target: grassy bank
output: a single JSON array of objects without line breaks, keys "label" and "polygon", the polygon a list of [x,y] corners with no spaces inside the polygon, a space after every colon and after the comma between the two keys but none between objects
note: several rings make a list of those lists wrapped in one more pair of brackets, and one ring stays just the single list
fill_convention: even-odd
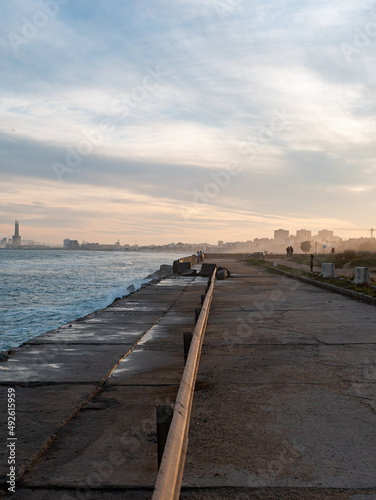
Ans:
[{"label": "grassy bank", "polygon": [[[349,267],[363,266],[364,267],[376,267],[376,253],[360,253],[350,250],[342,253],[334,254],[322,254],[314,255],[314,266],[321,266],[322,262],[334,263],[336,268],[339,269],[343,268],[347,263]],[[310,265],[310,255],[294,255],[290,260],[299,264]]]},{"label": "grassy bank", "polygon": [[[365,294],[374,297],[376,297],[375,279],[371,278],[372,284],[370,285],[356,285],[351,282],[354,277],[324,278],[318,273],[311,273],[302,269],[293,268],[286,265],[282,265],[274,266],[272,262],[263,260],[253,259],[247,259],[247,265],[256,265],[266,267],[268,271],[275,274],[279,274],[279,271],[284,271],[297,276],[301,276],[356,292]],[[363,255],[354,257],[350,260],[346,260],[345,263],[354,261],[359,262],[355,265],[360,266],[369,267],[369,265],[364,264],[365,260],[359,257],[368,257],[369,254],[361,254]],[[310,255],[306,256],[294,256],[291,260],[298,263],[308,265],[310,264]],[[317,257],[323,257],[321,262],[334,262],[337,268],[336,261],[327,259],[327,255],[322,256],[318,255]],[[330,257],[338,257],[342,254],[334,255]],[[373,253],[373,259],[375,259],[375,266],[376,264],[376,257]],[[350,259],[350,256],[345,256],[345,259]],[[314,261],[314,265],[321,265]],[[305,257],[309,261],[304,261]],[[368,262],[372,260],[369,258]]]}]

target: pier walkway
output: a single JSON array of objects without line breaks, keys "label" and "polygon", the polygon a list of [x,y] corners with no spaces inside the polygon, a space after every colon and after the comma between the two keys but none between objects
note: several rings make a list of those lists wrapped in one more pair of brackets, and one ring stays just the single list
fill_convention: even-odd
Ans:
[{"label": "pier walkway", "polygon": [[[181,500],[211,499],[376,500],[376,308],[266,271],[234,261],[216,262],[232,271],[231,279],[216,282],[196,385]],[[200,277],[172,277],[137,292],[105,309],[34,339],[15,351],[6,362],[0,363],[2,423],[5,419],[6,388],[15,387],[17,406],[17,474],[21,479],[12,498],[19,500],[76,499],[150,499],[157,472],[155,404],[174,401],[183,369],[182,335],[194,328],[194,309],[198,306],[207,280]],[[2,460],[2,486],[5,492],[6,461]]]},{"label": "pier walkway", "polygon": [[271,274],[261,267],[247,267],[243,263],[217,262],[231,269],[234,275],[226,281],[217,281],[204,343],[192,413],[189,443],[181,498],[185,500],[231,498],[236,500],[257,499],[300,499],[376,500],[376,308],[276,274]]}]

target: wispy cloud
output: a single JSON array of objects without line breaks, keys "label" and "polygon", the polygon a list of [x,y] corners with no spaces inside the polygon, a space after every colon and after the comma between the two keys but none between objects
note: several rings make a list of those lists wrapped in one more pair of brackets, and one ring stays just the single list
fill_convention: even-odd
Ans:
[{"label": "wispy cloud", "polygon": [[[272,234],[273,224],[283,224],[292,229],[315,224],[374,224],[368,207],[373,203],[375,136],[376,88],[373,81],[375,58],[374,43],[368,23],[375,20],[376,8],[371,2],[286,1],[240,1],[225,3],[211,0],[202,4],[189,0],[147,2],[113,2],[52,0],[56,14],[47,13],[47,2],[4,0],[1,5],[0,39],[2,79],[0,138],[2,153],[0,169],[8,192],[17,178],[17,202],[10,196],[2,197],[2,232],[13,219],[32,216],[37,240],[51,233],[58,242],[70,228],[86,239],[104,240],[117,234],[147,242],[176,240],[219,239],[245,239]],[[202,212],[182,219],[177,206],[191,207],[196,192],[202,192],[211,180],[210,173],[224,170],[235,162],[241,171],[203,207]],[[343,43],[357,48],[350,60],[344,56]],[[356,44],[360,31],[368,36],[361,49]],[[28,39],[16,47],[12,33]],[[276,115],[288,117],[281,126],[276,126]],[[127,224],[120,221],[126,206]]]}]

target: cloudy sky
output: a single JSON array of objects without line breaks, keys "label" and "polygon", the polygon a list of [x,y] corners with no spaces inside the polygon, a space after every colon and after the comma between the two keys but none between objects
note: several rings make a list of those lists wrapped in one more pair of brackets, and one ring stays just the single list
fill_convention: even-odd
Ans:
[{"label": "cloudy sky", "polygon": [[[1,39],[0,156],[1,179],[0,238],[13,235],[14,219],[20,219],[22,238],[60,244],[64,238],[101,242],[139,243],[243,241],[257,237],[272,237],[274,228],[299,229],[369,228],[375,226],[376,150],[376,2],[355,0],[66,0],[0,0]],[[367,236],[366,232],[337,231],[341,237]]]}]

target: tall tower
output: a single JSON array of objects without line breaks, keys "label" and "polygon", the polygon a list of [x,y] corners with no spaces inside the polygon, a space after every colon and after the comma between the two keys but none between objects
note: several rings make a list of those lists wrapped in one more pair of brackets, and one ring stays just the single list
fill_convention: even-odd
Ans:
[{"label": "tall tower", "polygon": [[16,220],[15,223],[15,233],[13,237],[12,236],[12,241],[13,247],[17,247],[21,246],[21,237],[19,234],[19,221]]}]

